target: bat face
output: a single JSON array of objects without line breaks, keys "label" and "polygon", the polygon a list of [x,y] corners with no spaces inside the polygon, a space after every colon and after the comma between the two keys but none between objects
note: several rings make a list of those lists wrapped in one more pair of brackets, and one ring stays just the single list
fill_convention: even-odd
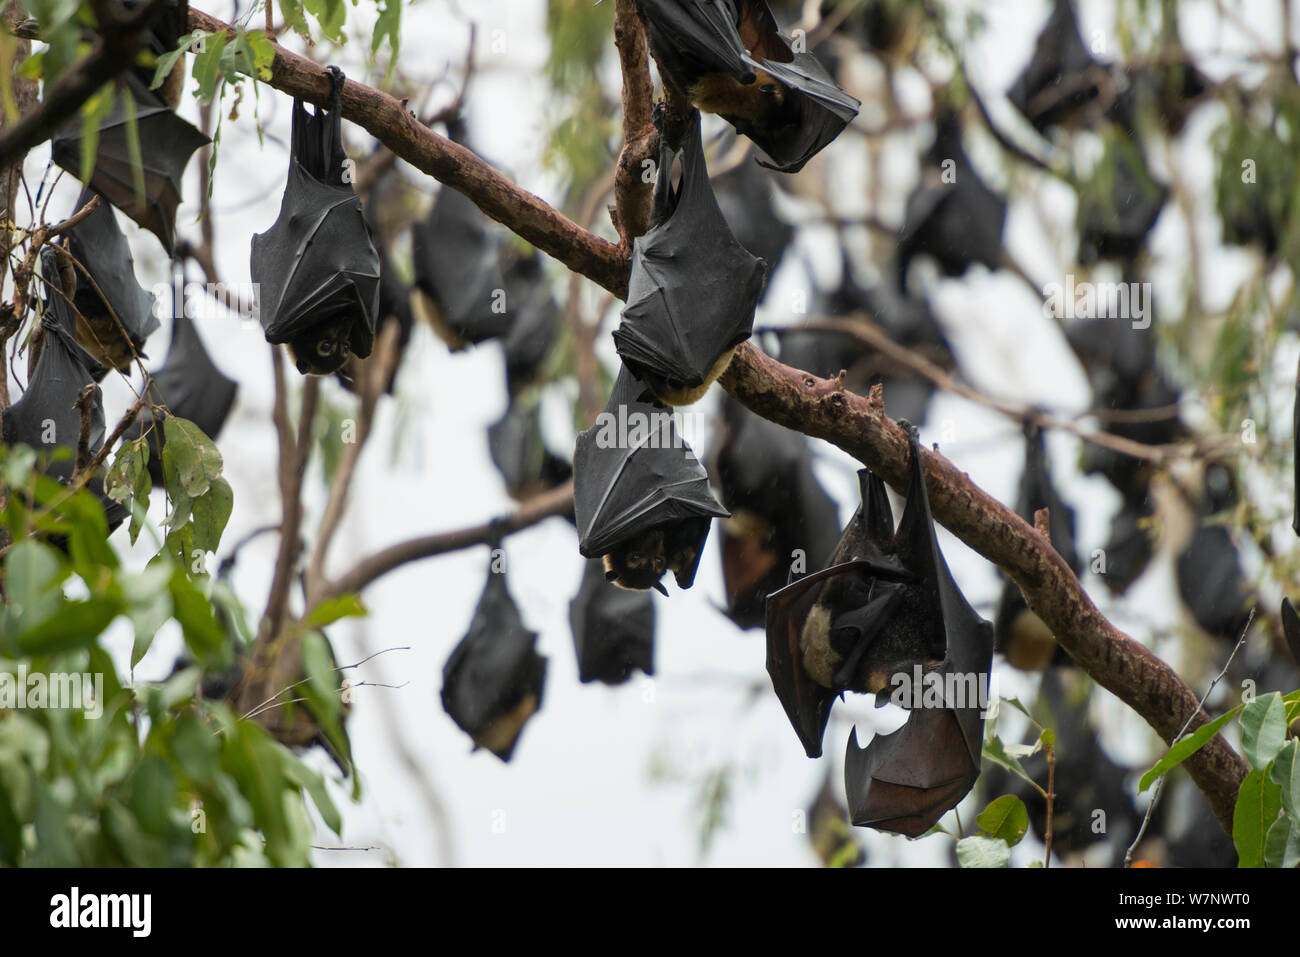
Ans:
[{"label": "bat face", "polygon": [[668,568],[664,529],[656,526],[619,544],[604,556],[606,578],[618,586],[629,589],[662,588],[659,581]]},{"label": "bat face", "polygon": [[608,401],[595,424],[577,437],[573,460],[575,521],[579,532],[579,551],[586,558],[604,557],[609,579],[625,587],[641,589],[656,587],[665,571],[672,570],[680,587],[687,588],[692,584],[712,517],[728,515],[710,491],[707,473],[678,432],[671,416],[663,407],[639,400],[647,387],[623,366]]},{"label": "bat face", "polygon": [[337,320],[312,327],[289,341],[288,347],[300,374],[329,375],[343,368],[351,354],[350,347],[352,320],[341,317]]}]

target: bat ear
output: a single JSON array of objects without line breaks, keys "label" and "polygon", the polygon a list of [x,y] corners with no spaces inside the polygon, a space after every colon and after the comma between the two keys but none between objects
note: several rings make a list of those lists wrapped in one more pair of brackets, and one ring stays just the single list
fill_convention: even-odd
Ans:
[{"label": "bat ear", "polygon": [[894,521],[886,487],[879,477],[867,469],[858,470],[861,500],[861,516],[860,520],[869,539],[877,543],[888,541],[894,535]]},{"label": "bat ear", "polygon": [[662,581],[656,581],[652,587],[666,598],[669,594]]}]

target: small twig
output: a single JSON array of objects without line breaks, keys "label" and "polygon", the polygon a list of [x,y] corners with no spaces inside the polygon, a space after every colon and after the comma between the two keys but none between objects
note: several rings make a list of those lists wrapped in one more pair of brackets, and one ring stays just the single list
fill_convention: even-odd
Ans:
[{"label": "small twig", "polygon": [[1044,750],[1048,771],[1048,784],[1045,797],[1046,803],[1045,845],[1044,856],[1044,870],[1050,867],[1051,848],[1053,837],[1053,821],[1054,803],[1056,796],[1054,789],[1055,755],[1055,745],[1053,741],[1046,745]]},{"label": "small twig", "polygon": [[[1213,690],[1225,676],[1233,660],[1244,645],[1251,625],[1255,616],[1255,609],[1252,607],[1239,639],[1218,675],[1214,678],[1200,700],[1198,710],[1189,717],[1178,734],[1170,744],[1171,746],[1184,736],[1196,715],[1200,713]],[[1158,781],[1137,834],[1126,850],[1124,858],[1124,868],[1130,868],[1136,848],[1143,839],[1163,792],[1164,785],[1168,775],[1162,775]]]},{"label": "small twig", "polygon": [[100,391],[99,386],[92,382],[82,388],[75,403],[80,419],[74,477],[87,470],[90,460],[90,436],[93,410]]}]

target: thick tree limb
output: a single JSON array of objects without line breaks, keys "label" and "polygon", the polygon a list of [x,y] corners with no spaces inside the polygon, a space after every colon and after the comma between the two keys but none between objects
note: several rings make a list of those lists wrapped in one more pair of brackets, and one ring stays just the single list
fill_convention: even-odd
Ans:
[{"label": "thick tree limb", "polygon": [[630,255],[634,238],[643,234],[648,227],[653,198],[652,184],[643,181],[642,172],[645,161],[655,159],[659,148],[658,135],[653,124],[653,86],[649,71],[648,46],[644,30],[633,0],[616,0],[614,31],[622,72],[623,145],[616,168],[614,221],[621,239],[621,249],[625,255]]},{"label": "thick tree limb", "polygon": [[[1115,627],[1096,609],[1069,567],[1045,539],[1014,512],[971,483],[968,477],[937,452],[925,451],[924,462],[930,503],[936,519],[979,553],[1005,570],[1021,589],[1031,609],[1040,616],[1072,658],[1100,684],[1138,712],[1166,742],[1172,742],[1184,727],[1191,731],[1208,721],[1195,694],[1165,662]],[[908,441],[902,429],[885,415],[880,391],[865,399],[844,390],[838,380],[825,380],[785,367],[747,343],[739,347],[728,370],[719,381],[726,390],[753,411],[777,423],[831,442],[861,461],[901,493],[907,489],[909,459]],[[1221,736],[1216,736],[1186,762],[1186,767],[1210,803],[1217,818],[1230,834],[1238,786],[1249,769]]]},{"label": "thick tree limb", "polygon": [[[348,79],[342,91],[343,116],[362,127],[409,164],[471,198],[485,214],[503,224],[542,251],[621,297],[626,293],[628,261],[617,245],[587,232],[533,194],[517,186],[469,150],[428,129],[393,96]],[[332,85],[323,67],[276,44],[270,86],[317,105],[328,105]],[[189,25],[196,30],[233,33],[233,26],[191,7]]]}]

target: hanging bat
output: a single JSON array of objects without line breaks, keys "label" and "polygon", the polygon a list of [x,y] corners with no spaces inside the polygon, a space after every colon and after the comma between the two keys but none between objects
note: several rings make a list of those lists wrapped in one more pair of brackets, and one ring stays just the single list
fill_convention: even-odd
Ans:
[{"label": "hanging bat", "polygon": [[[1076,512],[1061,500],[1052,484],[1041,428],[1027,420],[1025,424],[1026,455],[1020,486],[1017,513],[1032,525],[1036,511],[1046,507],[1049,511],[1049,533],[1052,546],[1077,575],[1081,569],[1074,543]],[[1029,609],[1017,584],[1008,578],[1004,583],[994,624],[995,650],[1001,652],[1014,667],[1027,671],[1040,671],[1055,657],[1070,660],[1057,644],[1051,631],[1036,613]]]},{"label": "hanging bat", "polygon": [[[123,75],[112,111],[98,124],[94,166],[86,186],[99,194],[139,224],[156,235],[169,255],[174,252],[176,211],[180,203],[184,171],[192,154],[211,140],[179,116],[135,74],[128,72]],[[80,178],[82,145],[84,137],[83,119],[78,113],[60,126],[51,139],[52,159],[56,164]],[[125,99],[134,101],[143,187],[143,196],[137,194]]]},{"label": "hanging bat", "polygon": [[916,522],[909,530],[912,548],[902,563],[917,577],[906,593],[917,602],[894,613],[928,634],[925,643],[932,649],[941,642],[947,647],[935,674],[944,687],[944,707],[913,707],[903,727],[888,735],[876,734],[864,749],[858,747],[855,727],[848,741],[845,762],[846,793],[852,823],[916,837],[926,832],[967,794],[979,775],[983,736],[983,702],[980,694],[970,694],[990,672],[993,648],[992,628],[971,607],[956,585],[936,542],[916,435],[908,426],[912,447],[913,474],[899,535],[901,539],[911,511]]},{"label": "hanging bat", "polygon": [[809,757],[821,756],[824,731],[834,699],[849,689],[871,694],[883,689],[891,673],[931,659],[931,638],[901,619],[896,623],[891,619],[903,610],[906,589],[913,579],[902,558],[914,548],[905,536],[916,536],[916,506],[905,511],[904,523],[896,534],[886,489],[879,478],[865,469],[859,471],[861,504],[846,527],[826,567],[768,595],[766,606],[767,669],[776,693]]},{"label": "hanging bat", "polygon": [[504,574],[489,571],[487,583],[477,606],[469,630],[444,665],[441,698],[445,711],[472,739],[476,750],[484,747],[506,763],[511,759],[523,727],[541,705],[548,661],[534,649],[538,634],[527,629],[509,592]]},{"label": "hanging bat", "polygon": [[1071,0],[1055,0],[1053,10],[1037,39],[1033,56],[1007,93],[1008,99],[1041,134],[1053,126],[1069,127],[1095,119],[1103,110],[1099,103],[1107,77],[1106,69],[1092,57],[1082,39]]},{"label": "hanging bat", "polygon": [[[136,280],[133,258],[125,236],[118,225],[112,207],[103,201],[98,208],[66,234],[66,249],[79,268],[74,267],[76,286],[72,301],[76,308],[76,338],[106,373],[109,368],[128,373],[135,357],[145,358],[144,347],[146,340],[161,325],[155,315],[153,298]],[[94,195],[88,188],[81,193],[75,209],[81,209]]]},{"label": "hanging bat", "polygon": [[[25,444],[37,452],[39,467],[45,475],[67,485],[73,480],[81,428],[81,414],[76,405],[82,389],[95,382],[86,354],[76,341],[70,306],[54,293],[46,303],[43,324],[43,346],[25,391],[20,398],[0,414],[0,437],[5,445]],[[102,502],[109,533],[115,530],[127,516],[127,509],[104,494],[101,475],[93,475],[85,486]],[[88,450],[93,455],[103,446],[106,430],[102,400],[97,389],[90,413]],[[60,448],[72,454],[56,458],[54,454]]]},{"label": "hanging bat", "polygon": [[709,490],[708,475],[676,428],[669,409],[639,400],[646,388],[623,366],[606,405],[593,426],[578,435],[574,455],[574,508],[581,554],[588,558],[603,557],[607,578],[626,588],[666,590],[659,579],[670,569],[681,589],[692,586],[712,517],[728,515]]},{"label": "hanging bat", "polygon": [[709,472],[718,481],[722,503],[732,513],[719,526],[727,615],[742,629],[764,626],[766,596],[786,584],[793,563],[800,562],[804,571],[822,567],[835,548],[839,533],[836,505],[813,475],[811,451],[804,436],[757,416],[728,395],[721,406],[718,439],[710,458]]},{"label": "hanging bat", "polygon": [[541,492],[567,481],[573,472],[569,463],[552,453],[544,444],[536,400],[522,396],[512,399],[502,419],[488,428],[489,451],[494,464],[504,480],[508,494],[517,501],[524,501]]},{"label": "hanging bat", "polygon": [[935,259],[945,276],[961,276],[972,264],[980,264],[993,271],[1001,267],[1002,260],[1002,238],[1007,203],[983,183],[965,153],[961,141],[961,124],[957,114],[949,111],[937,118],[935,140],[927,155],[928,173],[908,198],[896,253],[896,288],[905,292],[908,266],[916,254],[926,253]]},{"label": "hanging bat", "polygon": [[[864,42],[869,49],[896,62],[906,62],[910,60],[922,37],[925,18],[924,5],[910,0],[869,0],[850,14],[848,23],[856,26]],[[831,3],[822,2],[822,17],[827,16],[833,8]]]},{"label": "hanging bat", "polygon": [[149,393],[149,402],[127,434],[128,439],[137,439],[147,434],[149,443],[148,469],[155,484],[161,485],[164,481],[162,469],[163,423],[168,414],[192,421],[207,437],[216,439],[231,409],[238,389],[237,383],[222,373],[213,362],[192,320],[187,317],[182,293],[174,304],[172,334],[167,356],[162,367],[148,375],[145,388]]},{"label": "hanging bat", "polygon": [[648,592],[620,589],[607,581],[602,560],[588,561],[578,595],[570,602],[570,620],[578,666],[579,680],[584,683],[599,681],[609,685],[620,685],[627,681],[636,668],[648,675],[653,675],[655,613],[652,599]]},{"label": "hanging bat", "polygon": [[[750,337],[755,309],[766,281],[766,264],[746,251],[734,238],[721,214],[711,188],[700,139],[699,112],[693,111],[676,155],[661,137],[660,173],[655,190],[650,230],[634,241],[627,301],[620,324],[613,332],[615,347],[627,368],[647,385],[654,398],[669,405],[695,403],[726,369],[736,346]],[[672,187],[674,155],[681,157],[681,187]]]},{"label": "hanging bat", "polygon": [[253,236],[250,267],[251,277],[258,290],[259,315],[268,343],[287,343],[299,373],[328,376],[344,366],[352,354],[365,359],[372,351],[379,307],[380,261],[359,197],[344,176],[348,167],[341,136],[341,92],[345,77],[337,67],[329,67],[332,80],[332,104],[309,115],[302,100],[294,100],[289,175],[278,218],[268,231]]},{"label": "hanging bat", "polygon": [[1099,260],[1132,261],[1140,254],[1168,196],[1168,189],[1153,179],[1142,155],[1142,147],[1135,137],[1117,134],[1109,151],[1110,170],[1104,176],[1112,185],[1109,196],[1099,196],[1087,191],[1081,192],[1076,217],[1080,237],[1078,255],[1079,263],[1092,264]]},{"label": "hanging bat", "polygon": [[[411,303],[418,316],[427,322],[453,352],[504,335],[510,327],[504,279],[501,268],[501,242],[489,225],[489,220],[469,198],[445,185],[438,193],[427,219],[412,226],[412,255],[416,279]],[[448,125],[448,138],[465,146],[465,126],[456,121]]]},{"label": "hanging bat", "polygon": [[[130,71],[147,87],[151,86],[156,72],[156,60],[177,49],[181,37],[188,34],[188,21],[189,7],[188,0],[170,0],[163,5],[162,12],[154,17],[145,37],[143,48],[149,56],[140,56],[141,62]],[[157,90],[159,96],[174,110],[184,95],[185,58],[181,56]],[[128,11],[134,11],[143,0],[122,0],[123,7]]]},{"label": "hanging bat", "polygon": [[1255,597],[1243,574],[1239,555],[1226,526],[1209,521],[1237,504],[1237,495],[1234,478],[1224,465],[1212,462],[1205,470],[1203,497],[1197,508],[1198,525],[1187,545],[1177,558],[1175,566],[1180,597],[1201,628],[1211,635],[1229,642],[1236,642],[1245,626]]},{"label": "hanging bat", "polygon": [[763,165],[788,173],[797,172],[856,116],[860,102],[843,92],[811,53],[794,51],[764,0],[637,0],[654,56],[664,81],[689,97],[698,109],[718,114],[760,147],[772,161]]},{"label": "hanging bat", "polygon": [[561,324],[560,310],[546,281],[539,254],[532,250],[528,254],[515,256],[502,273],[510,327],[502,342],[506,361],[507,389],[514,396],[541,378],[544,366],[558,337]]}]

